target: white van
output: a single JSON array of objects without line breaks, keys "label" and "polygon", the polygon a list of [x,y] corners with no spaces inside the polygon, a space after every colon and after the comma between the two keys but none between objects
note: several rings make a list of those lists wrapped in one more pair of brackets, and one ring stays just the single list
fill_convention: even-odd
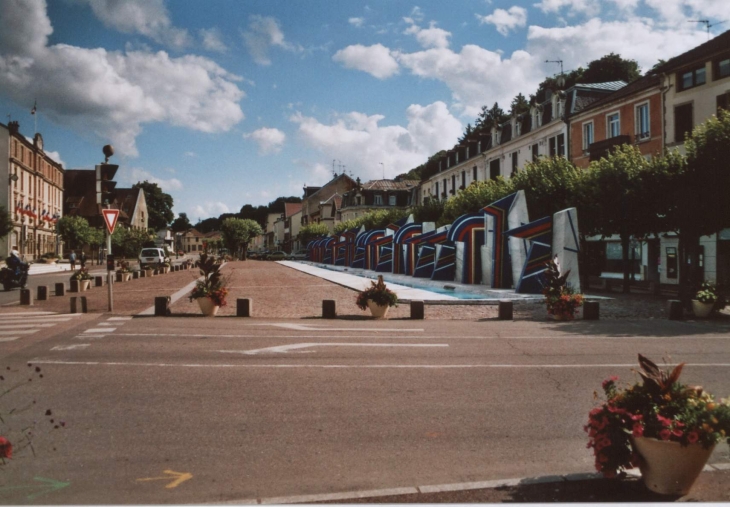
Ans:
[{"label": "white van", "polygon": [[139,255],[140,268],[143,269],[148,265],[153,268],[158,265],[165,262],[170,262],[170,258],[166,255],[164,250],[161,248],[144,248]]}]

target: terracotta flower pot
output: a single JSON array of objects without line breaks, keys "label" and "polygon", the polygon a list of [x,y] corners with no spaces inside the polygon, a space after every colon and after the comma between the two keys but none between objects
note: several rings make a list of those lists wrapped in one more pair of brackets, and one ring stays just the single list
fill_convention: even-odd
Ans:
[{"label": "terracotta flower pot", "polygon": [[387,305],[382,306],[375,303],[372,300],[368,300],[367,303],[373,317],[377,319],[386,318],[389,308],[389,306]]},{"label": "terracotta flower pot", "polygon": [[632,437],[633,447],[642,458],[640,466],[643,480],[647,488],[659,494],[672,495],[684,495],[688,493],[713,451],[715,445],[706,450],[699,442],[683,447],[679,442],[665,441],[644,437]]},{"label": "terracotta flower pot", "polygon": [[707,318],[711,313],[714,307],[714,303],[705,303],[692,299],[692,306],[693,314],[698,318]]},{"label": "terracotta flower pot", "polygon": [[215,305],[211,298],[205,297],[196,298],[202,313],[204,316],[209,317],[215,316],[219,310],[220,306]]},{"label": "terracotta flower pot", "polygon": [[79,280],[79,292],[85,291],[89,290],[90,286],[90,280],[86,279],[87,280]]}]

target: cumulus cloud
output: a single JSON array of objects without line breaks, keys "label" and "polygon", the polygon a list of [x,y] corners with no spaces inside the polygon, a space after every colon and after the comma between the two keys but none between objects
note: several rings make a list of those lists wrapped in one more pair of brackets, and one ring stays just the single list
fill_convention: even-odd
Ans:
[{"label": "cumulus cloud", "polygon": [[436,22],[431,21],[428,28],[422,28],[416,24],[409,18],[405,19],[412,24],[403,33],[409,35],[414,35],[419,44],[425,48],[445,48],[449,46],[449,37],[451,37],[451,33],[445,30],[436,27]]},{"label": "cumulus cloud", "polygon": [[96,17],[106,26],[124,33],[136,33],[147,37],[161,44],[178,49],[184,48],[192,42],[187,30],[174,27],[171,21],[163,0],[86,0]]},{"label": "cumulus cloud", "polygon": [[348,68],[364,71],[379,79],[385,79],[393,75],[398,73],[399,67],[398,63],[389,49],[379,43],[371,46],[365,46],[358,44],[349,46],[336,52],[332,57],[334,61],[340,63]]},{"label": "cumulus cloud", "polygon": [[534,6],[540,9],[545,13],[556,13],[565,8],[570,15],[581,14],[592,16],[598,14],[600,11],[600,6],[598,0],[542,0],[538,3],[534,4]]},{"label": "cumulus cloud", "polygon": [[364,22],[364,18],[360,17],[352,17],[348,19],[348,23],[352,25],[357,27],[361,27],[362,26]]},{"label": "cumulus cloud", "polygon": [[218,28],[211,28],[209,29],[202,29],[199,31],[203,48],[209,51],[220,52],[224,52],[228,49],[223,40],[221,32]]},{"label": "cumulus cloud", "polygon": [[257,64],[264,65],[270,65],[269,48],[274,47],[278,47],[287,50],[295,50],[295,47],[287,42],[277,20],[272,17],[266,17],[258,15],[250,15],[248,29],[241,34],[249,53]]},{"label": "cumulus cloud", "polygon": [[42,1],[0,0],[0,86],[5,96],[21,104],[31,95],[44,105],[44,114],[53,121],[86,132],[90,130],[111,141],[120,155],[137,156],[135,141],[145,123],[160,122],[210,133],[226,131],[245,118],[238,102],[245,96],[236,84],[241,78],[228,72],[210,59],[191,55],[174,58],[163,51],[138,50],[121,52],[82,48],[65,44],[47,45],[52,28]]},{"label": "cumulus cloud", "polygon": [[45,151],[45,154],[53,160],[58,163],[65,167],[66,163],[62,160],[59,152],[57,151]]},{"label": "cumulus cloud", "polygon": [[211,217],[217,217],[224,213],[230,213],[231,210],[227,204],[219,201],[209,201],[202,204],[199,204],[192,207],[190,212],[186,215],[193,221],[199,219],[203,219]]},{"label": "cumulus cloud", "polygon": [[170,192],[184,189],[181,181],[175,178],[163,179],[155,176],[149,172],[139,168],[132,168],[124,171],[125,179],[131,184],[132,184],[142,181],[146,181],[157,184],[164,192]]},{"label": "cumulus cloud", "polygon": [[[307,145],[320,151],[328,157],[342,161],[350,171],[366,179],[378,179],[383,177],[383,162],[386,177],[391,178],[423,163],[435,152],[452,146],[461,134],[463,129],[461,122],[452,116],[444,102],[436,102],[427,106],[411,105],[406,111],[407,123],[406,127],[398,125],[384,126],[379,125],[385,118],[381,115],[372,115],[356,112],[340,115],[328,124],[297,112],[289,119],[298,125],[298,136]],[[315,185],[331,176],[331,170],[320,164],[310,169],[310,176],[317,181],[310,182]]]},{"label": "cumulus cloud", "polygon": [[261,128],[250,133],[243,134],[244,139],[250,139],[256,142],[259,147],[259,154],[262,155],[280,152],[286,138],[285,133],[275,128]]},{"label": "cumulus cloud", "polygon": [[510,10],[496,9],[491,15],[483,16],[476,15],[482,25],[486,23],[495,25],[498,32],[506,37],[511,29],[512,30],[526,26],[527,16],[527,10],[521,7],[514,6],[509,9]]}]

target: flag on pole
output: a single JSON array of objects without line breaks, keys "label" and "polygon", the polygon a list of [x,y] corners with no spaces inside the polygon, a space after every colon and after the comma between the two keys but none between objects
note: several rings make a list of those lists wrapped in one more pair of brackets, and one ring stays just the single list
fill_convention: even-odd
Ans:
[{"label": "flag on pole", "polygon": [[37,107],[36,108],[37,101],[34,101],[34,105],[32,109],[30,114],[33,115],[37,114],[36,113]]}]

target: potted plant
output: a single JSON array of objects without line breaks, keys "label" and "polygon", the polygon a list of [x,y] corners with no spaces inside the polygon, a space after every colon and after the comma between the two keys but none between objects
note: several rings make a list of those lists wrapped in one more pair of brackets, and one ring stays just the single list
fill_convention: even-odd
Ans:
[{"label": "potted plant", "polygon": [[40,256],[40,261],[47,264],[53,264],[57,262],[58,261],[58,257],[55,253],[51,252],[48,252]]},{"label": "potted plant", "polygon": [[78,288],[79,292],[85,291],[89,289],[92,277],[89,273],[87,268],[84,267],[74,272],[74,273],[71,277],[71,281],[78,281]]},{"label": "potted plant", "polygon": [[165,261],[161,263],[159,268],[161,273],[162,273],[166,274],[170,272],[171,264],[169,261]]},{"label": "potted plant", "polygon": [[699,318],[706,318],[712,313],[718,301],[717,288],[710,282],[706,281],[702,283],[695,297],[692,301],[692,309],[695,316]]},{"label": "potted plant", "polygon": [[583,303],[583,294],[575,294],[573,289],[567,281],[570,270],[564,273],[560,273],[560,266],[556,255],[555,258],[546,263],[547,268],[543,274],[543,292],[547,309],[547,313],[555,320],[573,320],[578,309]]},{"label": "potted plant", "polygon": [[226,279],[222,278],[220,271],[221,264],[217,263],[213,256],[209,256],[205,253],[201,253],[199,262],[200,272],[204,279],[197,281],[195,286],[189,297],[190,301],[197,300],[201,310],[205,316],[215,316],[219,309],[227,304],[226,297],[228,293],[226,286]]},{"label": "potted plant", "polygon": [[398,300],[397,295],[386,287],[382,275],[378,275],[378,282],[371,282],[371,286],[359,293],[356,300],[357,306],[362,310],[369,308],[373,317],[378,318],[384,318],[387,314],[389,307],[393,306],[397,306]]},{"label": "potted plant", "polygon": [[614,477],[618,473],[636,466],[640,468],[645,485],[651,490],[660,494],[683,495],[687,493],[698,476],[717,443],[730,437],[730,400],[717,401],[699,386],[689,387],[678,382],[684,363],[677,366],[670,372],[661,371],[655,363],[639,354],[640,375],[644,381],[622,389],[617,386],[618,377],[612,377],[604,381],[602,386],[606,399],[601,405],[590,412],[588,423],[583,429],[589,434],[588,448],[593,448],[596,470],[608,477]]},{"label": "potted plant", "polygon": [[116,280],[119,282],[125,282],[130,280],[132,276],[132,271],[129,265],[129,262],[123,260],[118,262],[117,266],[116,275]]}]

